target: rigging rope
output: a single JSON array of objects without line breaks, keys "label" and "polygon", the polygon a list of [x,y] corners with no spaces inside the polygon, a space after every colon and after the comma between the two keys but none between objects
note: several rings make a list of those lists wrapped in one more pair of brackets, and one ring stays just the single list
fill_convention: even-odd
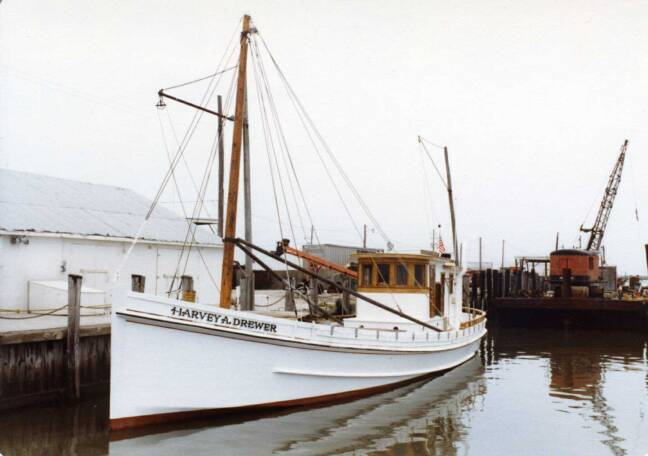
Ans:
[{"label": "rigging rope", "polygon": [[162,89],[162,90],[166,91],[182,87],[199,82],[200,82],[218,75],[235,69],[238,68],[238,64],[233,66],[225,69],[197,79],[187,82],[172,86]]},{"label": "rigging rope", "polygon": [[[189,127],[186,132],[173,160],[154,198],[148,211],[139,227],[137,232],[114,274],[113,281],[115,283],[119,280],[120,274],[126,262],[130,256],[135,245],[139,240],[145,227],[160,199],[180,159],[183,155],[186,149],[187,144],[193,135],[199,122],[203,115],[203,111],[196,111],[193,116]],[[199,104],[204,105],[209,102],[224,73],[215,74],[210,81],[208,86]],[[240,20],[231,36],[225,51],[218,64],[217,68],[221,68],[224,62],[226,63],[230,61],[235,49],[232,45],[239,28]],[[226,60],[230,47],[232,48]],[[218,74],[218,79],[215,78]]]},{"label": "rigging rope", "polygon": [[[217,155],[218,143],[222,139],[217,135],[212,144],[211,148],[197,197],[192,214],[191,221],[199,218],[204,205],[204,199],[211,174],[212,167]],[[182,261],[185,249],[188,245],[186,256],[182,270],[183,274],[186,272],[192,247],[195,242],[195,234],[198,227],[189,222],[185,240],[178,259],[176,270],[171,282],[168,294],[171,294],[177,277],[180,273],[180,265]],[[226,97],[225,106],[225,111],[229,110],[233,96],[236,77],[233,77]]]},{"label": "rigging rope", "polygon": [[[262,76],[264,85],[275,126],[278,132],[278,143],[283,154],[282,159],[286,172],[293,200],[302,229],[304,239],[308,239],[302,215],[296,195],[295,188],[295,184],[293,184],[293,176],[300,193],[312,227],[314,225],[308,209],[294,165],[283,128],[281,123],[275,101],[270,90],[270,86],[262,56],[259,51],[257,39],[253,38],[252,42],[253,58],[256,58],[259,70],[259,74]],[[292,174],[289,169],[292,169]]]},{"label": "rigging rope", "polygon": [[[180,188],[174,173],[173,180],[178,196],[178,200],[184,217],[190,228],[192,222],[189,218],[183,201],[180,195]],[[203,255],[202,248],[198,247],[197,250],[202,261],[212,282],[220,293],[219,285],[211,272],[211,268],[208,265]],[[165,148],[169,162],[171,162],[171,154],[166,139],[166,137],[161,119],[158,112],[158,117]],[[196,188],[196,192],[198,195],[198,189],[190,173],[193,183]],[[195,241],[195,232],[192,241]],[[177,136],[174,135],[177,142]],[[200,200],[196,200],[195,204]],[[185,159],[185,164],[188,166]],[[213,233],[213,228],[211,227]]]},{"label": "rigging rope", "polygon": [[[434,168],[441,180],[446,190],[448,190],[448,185],[445,179],[440,171],[436,165],[429,151],[422,140],[425,139],[420,136],[419,137],[419,144],[420,144],[427,155]],[[440,148],[445,149],[441,146],[437,146],[438,147],[442,147]],[[433,142],[429,144],[433,144],[436,146]],[[429,141],[425,140],[425,141],[429,143]]]},{"label": "rigging rope", "polygon": [[[376,228],[387,244],[389,250],[393,249],[393,244],[386,234],[369,208],[360,195],[357,189],[342,167],[325,140],[306,111],[284,74],[270,50],[262,35],[259,32],[259,36],[263,45],[280,77],[292,102],[300,116],[300,120],[306,120],[312,131],[321,144],[324,150],[358,202],[360,206]],[[362,235],[356,223],[351,216],[353,224],[361,239]],[[338,195],[345,206],[344,200],[338,192]],[[309,137],[312,142],[312,138],[309,132]]]}]

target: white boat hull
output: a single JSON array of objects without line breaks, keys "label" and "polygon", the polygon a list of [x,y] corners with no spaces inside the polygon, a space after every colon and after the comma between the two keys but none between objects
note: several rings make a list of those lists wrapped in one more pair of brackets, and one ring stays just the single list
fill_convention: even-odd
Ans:
[{"label": "white boat hull", "polygon": [[[112,325],[111,428],[118,429],[186,418],[191,415],[243,408],[281,407],[316,403],[369,394],[455,367],[473,357],[486,330],[484,321],[465,330],[443,335],[412,325],[411,332],[375,331],[373,339],[369,330],[310,324],[193,304],[189,307],[174,301],[132,293],[114,314]],[[229,317],[229,324],[216,324],[224,316]]]}]

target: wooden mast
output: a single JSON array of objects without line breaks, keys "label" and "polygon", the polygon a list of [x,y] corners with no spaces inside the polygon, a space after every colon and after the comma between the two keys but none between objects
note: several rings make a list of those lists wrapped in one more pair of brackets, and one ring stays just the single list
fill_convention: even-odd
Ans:
[{"label": "wooden mast", "polygon": [[[224,121],[223,117],[219,117],[218,120],[218,227],[218,236],[222,238],[223,234],[224,220],[223,221],[224,207],[224,136],[223,132],[224,128]],[[217,98],[218,113],[223,115],[222,106],[222,98],[219,94]]]},{"label": "wooden mast", "polygon": [[446,171],[447,179],[447,188],[450,208],[451,222],[452,231],[453,239],[453,253],[458,267],[459,265],[459,257],[457,235],[456,231],[455,212],[453,198],[453,193],[452,189],[451,176],[449,164],[448,153],[447,147],[444,147],[444,154]]},{"label": "wooden mast", "polygon": [[[225,239],[232,239],[236,237],[236,222],[241,154],[242,137],[245,97],[248,42],[248,37],[250,29],[250,15],[245,15],[243,19],[243,25],[240,40],[240,50],[236,96],[236,102],[231,156],[225,228]],[[225,241],[224,246],[220,295],[220,307],[225,308],[230,307],[233,278],[234,244],[230,241]]]}]

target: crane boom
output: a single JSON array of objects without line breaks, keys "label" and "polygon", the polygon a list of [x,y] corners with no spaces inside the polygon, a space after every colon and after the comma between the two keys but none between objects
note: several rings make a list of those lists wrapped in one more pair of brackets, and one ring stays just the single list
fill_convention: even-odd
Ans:
[{"label": "crane boom", "polygon": [[620,183],[628,142],[627,138],[621,147],[620,153],[609,178],[594,225],[590,228],[583,228],[581,225],[581,231],[590,233],[590,237],[587,246],[587,250],[594,251],[600,250],[607,223],[609,218]]},{"label": "crane boom", "polygon": [[277,247],[276,254],[280,256],[284,254],[289,254],[306,260],[312,264],[330,269],[331,270],[344,274],[352,278],[357,279],[358,277],[358,273],[342,266],[319,257],[294,248],[290,247],[286,238],[284,240],[277,242]]}]

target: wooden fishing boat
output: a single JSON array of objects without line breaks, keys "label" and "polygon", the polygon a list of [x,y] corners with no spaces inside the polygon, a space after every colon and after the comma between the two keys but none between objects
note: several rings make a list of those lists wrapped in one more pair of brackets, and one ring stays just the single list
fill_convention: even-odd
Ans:
[{"label": "wooden fishing boat", "polygon": [[312,271],[244,240],[235,237],[240,161],[243,126],[248,36],[251,32],[249,16],[245,16],[241,35],[227,211],[225,227],[220,307],[185,302],[131,291],[113,299],[110,425],[115,430],[244,409],[276,408],[336,401],[375,393],[456,367],[474,356],[486,331],[485,315],[478,310],[464,309],[462,305],[462,272],[454,260],[435,253],[358,253],[358,289],[341,288],[357,298],[355,317],[313,322],[267,316],[230,308],[235,246],[264,267],[261,254],[278,260],[325,283],[336,284]]}]

